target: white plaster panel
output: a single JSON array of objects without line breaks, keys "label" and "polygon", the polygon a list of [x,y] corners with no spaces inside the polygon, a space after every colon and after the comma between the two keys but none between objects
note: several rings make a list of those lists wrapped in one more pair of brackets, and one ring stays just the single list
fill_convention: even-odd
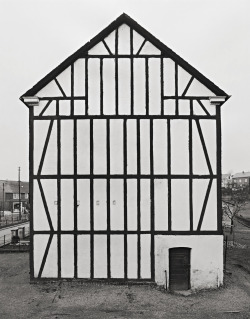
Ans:
[{"label": "white plaster panel", "polygon": [[[49,105],[47,109],[45,111],[42,116],[55,116],[56,114],[56,100],[53,100]],[[41,101],[42,102],[41,100],[39,103],[39,105]]]},{"label": "white plaster panel", "polygon": [[[104,59],[103,62],[103,110],[104,114],[110,115],[114,115],[116,111],[115,98],[115,59]],[[95,93],[99,95],[99,91]],[[100,95],[99,98],[100,100]]]},{"label": "white plaster panel", "polygon": [[[161,83],[160,78],[161,80],[160,69],[160,59],[149,59],[149,114],[152,115],[159,115],[161,112]],[[146,45],[149,42],[146,42],[145,47]]]},{"label": "white plaster panel", "polygon": [[127,182],[127,226],[128,230],[137,230],[137,180],[133,179],[128,179]]},{"label": "white plaster panel", "polygon": [[130,80],[131,76],[130,65],[130,59],[126,59],[122,58],[123,59],[118,59],[118,80],[119,78],[118,85],[118,92],[119,114],[125,114],[127,115],[131,113],[131,95],[130,97],[131,91],[131,84]]},{"label": "white plaster panel", "polygon": [[213,173],[215,174],[217,173],[216,164],[217,151],[216,142],[216,120],[200,120],[200,124],[203,135],[208,153],[208,154],[212,168]]},{"label": "white plaster panel", "polygon": [[118,54],[130,54],[130,28],[128,25],[124,24],[122,24],[118,29]]},{"label": "white plaster panel", "polygon": [[186,96],[215,96],[215,94],[211,91],[204,85],[200,83],[197,79],[194,79],[191,84],[186,94]]},{"label": "white plaster panel", "polygon": [[130,174],[136,174],[137,172],[137,126],[136,120],[128,120],[127,123],[127,173]]},{"label": "white plaster panel", "polygon": [[[48,145],[46,152],[42,169],[42,174],[57,174],[57,163],[58,165],[57,158],[57,121],[54,121],[53,124],[51,133]],[[35,139],[35,144],[39,143],[40,142]],[[44,145],[43,143],[42,148]]]},{"label": "white plaster panel", "polygon": [[189,181],[187,180],[172,180],[171,182],[172,200],[171,204],[172,210],[171,214],[172,220],[172,230],[176,231],[180,230],[182,231],[191,229],[190,228],[189,203]]},{"label": "white plaster panel", "polygon": [[[49,239],[49,235],[34,235],[33,239],[34,251],[34,277],[38,277],[38,275],[47,244]],[[53,236],[53,237],[47,257],[46,261],[41,277],[52,278],[58,277],[57,276],[57,240],[56,236]]]},{"label": "white plaster panel", "polygon": [[34,235],[33,239],[34,253],[33,259],[34,267],[34,277],[37,278],[38,276],[42,261],[46,248],[48,242],[49,236],[49,235],[45,234],[47,235]]},{"label": "white plaster panel", "polygon": [[191,78],[191,75],[181,67],[179,65],[178,67],[178,95],[181,96],[186,88],[186,87],[189,82]]},{"label": "white plaster panel", "polygon": [[145,55],[160,55],[161,53],[162,52],[151,43],[152,42],[147,41],[146,42],[143,47],[140,53],[140,54]]},{"label": "white plaster panel", "polygon": [[57,181],[52,179],[43,179],[45,180],[41,180],[41,182],[43,189],[46,201],[50,216],[51,220],[54,230],[57,230],[57,216],[58,212],[57,211],[58,207],[59,206],[55,205],[55,201],[57,201]]},{"label": "white plaster panel", "polygon": [[100,42],[96,44],[93,48],[88,51],[88,54],[91,55],[109,55],[109,53],[105,47],[103,43],[104,42]]},{"label": "white plaster panel", "polygon": [[90,278],[90,236],[88,235],[78,235],[78,278]]},{"label": "white plaster panel", "polygon": [[169,58],[165,58],[163,59],[164,77],[163,75],[164,83],[164,95],[167,96],[174,96],[175,94],[175,62]]},{"label": "white plaster panel", "polygon": [[188,100],[181,100],[181,99],[178,101],[179,115],[190,115],[190,101]]},{"label": "white plaster panel", "polygon": [[167,149],[167,138],[168,140],[167,131],[167,121],[165,120],[154,120],[153,123],[153,148],[154,170],[154,174],[167,174],[167,168],[168,162],[167,158],[168,154]]},{"label": "white plaster panel", "polygon": [[116,31],[111,32],[105,39],[104,39],[109,48],[113,55],[114,53],[115,55],[115,35]]},{"label": "white plaster panel", "polygon": [[[201,106],[197,101],[198,100],[193,100],[193,111],[194,115],[206,116],[207,115],[205,111],[203,110]],[[201,103],[204,104],[203,102],[205,101],[203,100],[202,99]]]},{"label": "white plaster panel", "polygon": [[154,201],[155,221],[155,230],[161,230],[165,231],[168,230],[168,180],[164,179],[155,179],[154,182]]},{"label": "white plaster panel", "polygon": [[199,236],[195,235],[168,236],[160,235],[155,237],[155,278],[157,284],[165,286],[166,282],[165,277],[165,270],[167,270],[167,281],[169,284],[169,249],[171,248],[184,247],[191,248],[191,272],[190,277],[191,285],[191,289],[215,288],[223,284],[223,235],[203,235]]},{"label": "white plaster panel", "polygon": [[73,278],[74,276],[74,236],[72,235],[61,235],[61,276],[64,278]]},{"label": "white plaster panel", "polygon": [[215,115],[216,113],[216,107],[215,105],[211,105],[209,100],[201,100],[202,103],[209,113],[211,115]]},{"label": "white plaster panel", "polygon": [[66,96],[71,96],[71,67],[69,67],[67,68],[57,76],[57,79]]},{"label": "white plaster panel", "polygon": [[34,195],[33,202],[34,207],[33,220],[33,224],[34,230],[50,230],[50,229],[46,214],[42,200],[41,194],[39,188],[37,181],[35,179],[34,184],[33,197]]},{"label": "white plaster panel", "polygon": [[88,114],[91,115],[99,115],[100,113],[100,60],[98,59],[89,59],[88,64]]},{"label": "white plaster panel", "polygon": [[111,268],[111,278],[124,278],[124,236],[120,235],[111,235],[110,240],[110,246],[111,256],[110,260]]},{"label": "white plaster panel", "polygon": [[141,230],[150,230],[151,225],[150,224],[150,211],[151,205],[150,186],[150,180],[148,179],[141,179],[140,184],[141,182],[141,202],[140,200],[141,208]]},{"label": "white plaster panel", "polygon": [[61,123],[61,173],[64,174],[73,174],[74,170],[74,157],[73,142],[73,120],[62,120]]},{"label": "white plaster panel", "polygon": [[141,159],[141,174],[149,174],[150,172],[150,124],[149,120],[140,120],[140,149],[141,155],[140,153]]},{"label": "white plaster panel", "polygon": [[97,230],[106,230],[107,228],[107,207],[106,203],[107,199],[107,189],[106,191],[107,184],[105,179],[97,179],[95,180],[94,181],[94,229]]},{"label": "white plaster panel", "polygon": [[124,228],[124,195],[123,184],[123,180],[117,179],[111,179],[110,182],[110,220],[111,230],[123,230]]},{"label": "white plaster panel", "polygon": [[123,120],[117,119],[115,120],[110,120],[110,173],[113,174],[122,174],[124,171],[123,147]]},{"label": "white plaster panel", "polygon": [[193,173],[196,174],[209,174],[208,166],[206,160],[204,151],[202,145],[197,126],[195,121],[192,121],[193,127],[192,134],[193,132]]},{"label": "white plaster panel", "polygon": [[90,230],[90,181],[88,180],[83,179],[81,180],[77,180],[77,197],[78,205],[77,209],[78,223],[78,230]]},{"label": "white plaster panel", "polygon": [[193,179],[193,229],[196,230],[198,226],[199,220],[200,218],[203,205],[209,181],[208,179],[204,180],[205,179]]},{"label": "white plaster panel", "polygon": [[137,244],[138,240],[137,239],[137,235],[128,235],[127,238],[127,260],[128,266],[127,264],[128,277],[129,279],[133,279],[137,278],[137,269],[138,265],[137,258]]},{"label": "white plaster panel", "polygon": [[107,278],[107,236],[105,235],[95,235],[94,238],[94,277],[97,278]]},{"label": "white plaster panel", "polygon": [[176,101],[173,99],[167,99],[169,100],[164,100],[164,115],[175,115],[176,111]]},{"label": "white plaster panel", "polygon": [[136,54],[137,54],[138,51],[142,44],[144,40],[144,36],[143,38],[140,34],[133,30],[133,53]]},{"label": "white plaster panel", "polygon": [[[44,121],[35,120],[34,123],[34,174],[38,174],[37,173],[41,159],[42,154],[49,126],[50,122],[51,121],[43,120]],[[55,125],[55,123],[52,124]]]},{"label": "white plaster panel", "polygon": [[145,87],[145,61],[146,60],[142,59],[137,58],[139,59],[134,59],[134,114],[137,115],[145,115],[146,113]]},{"label": "white plaster panel", "polygon": [[66,179],[62,179],[61,182],[61,229],[64,230],[73,230],[74,226],[74,211],[73,184],[73,180]]},{"label": "white plaster panel", "polygon": [[74,100],[74,115],[85,115],[85,108],[86,108],[85,104],[85,100]]},{"label": "white plaster panel", "polygon": [[37,91],[36,96],[41,97],[61,97],[63,96],[59,88],[54,80],[53,80],[50,82],[43,88],[38,92]]},{"label": "white plaster panel", "polygon": [[43,272],[41,276],[41,277],[50,278],[56,278],[58,277],[57,260],[57,237],[55,234],[52,239],[49,251],[47,257],[46,262],[44,266]]},{"label": "white plaster panel", "polygon": [[85,96],[85,59],[78,59],[74,64],[74,95],[77,96]]},{"label": "white plaster panel", "polygon": [[70,100],[60,100],[59,103],[59,115],[66,116],[70,115],[71,111],[71,104]]},{"label": "white plaster panel", "polygon": [[43,272],[41,276],[41,277],[50,278],[57,278],[58,276],[57,259],[58,261],[57,254],[57,237],[58,236],[54,235],[51,242],[50,249],[49,249],[46,261]]},{"label": "white plaster panel", "polygon": [[211,189],[207,204],[206,210],[205,213],[203,220],[203,222],[201,226],[201,230],[217,230],[217,189],[216,180],[213,180]]},{"label": "white plaster panel", "polygon": [[147,234],[148,235],[141,235],[141,277],[142,279],[151,278],[151,258],[150,254],[151,250],[151,236]]},{"label": "white plaster panel", "polygon": [[106,147],[106,120],[98,120],[96,119],[93,123],[93,128],[94,148],[94,173],[97,174],[105,174],[107,171],[107,167],[106,160],[107,162],[106,156],[107,158]]},{"label": "white plaster panel", "polygon": [[188,174],[189,172],[189,152],[188,145],[189,133],[189,129],[188,120],[172,120],[171,123],[171,170],[172,174]]},{"label": "white plaster panel", "polygon": [[[41,100],[40,99],[39,104],[40,105],[34,106],[34,116],[36,116],[40,115],[40,114],[49,101],[47,100]],[[56,115],[56,102],[54,99],[49,105],[45,112],[44,111],[43,116],[52,115]]]},{"label": "white plaster panel", "polygon": [[90,129],[89,120],[77,120],[77,173],[80,174],[89,174],[90,170]]}]

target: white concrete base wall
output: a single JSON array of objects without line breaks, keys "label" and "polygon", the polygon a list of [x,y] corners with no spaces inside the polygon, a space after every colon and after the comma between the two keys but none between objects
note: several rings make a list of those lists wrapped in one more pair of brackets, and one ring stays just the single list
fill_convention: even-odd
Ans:
[{"label": "white concrete base wall", "polygon": [[221,286],[223,283],[223,235],[189,235],[185,236],[181,235],[160,235],[155,237],[155,279],[157,284],[166,286],[167,281],[167,289],[169,286],[169,249],[171,248],[184,247],[191,248],[190,259],[190,277],[191,289],[196,290],[194,289],[215,288]]}]

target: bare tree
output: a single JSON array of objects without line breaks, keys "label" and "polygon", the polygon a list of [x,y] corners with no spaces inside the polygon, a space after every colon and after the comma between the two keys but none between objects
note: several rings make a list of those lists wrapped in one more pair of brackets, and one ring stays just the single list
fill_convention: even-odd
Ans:
[{"label": "bare tree", "polygon": [[230,222],[230,234],[233,234],[233,244],[234,242],[234,223],[235,219],[239,214],[243,208],[247,203],[248,198],[247,194],[242,191],[237,191],[231,195],[230,199],[222,199],[222,202],[223,214],[229,218]]}]

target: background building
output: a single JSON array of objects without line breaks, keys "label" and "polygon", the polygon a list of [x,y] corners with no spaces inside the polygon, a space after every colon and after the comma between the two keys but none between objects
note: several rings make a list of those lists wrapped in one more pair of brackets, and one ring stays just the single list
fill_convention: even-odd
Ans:
[{"label": "background building", "polygon": [[62,278],[151,281],[175,289],[216,287],[223,282],[223,250],[221,192],[221,135],[220,108],[228,95],[125,14],[116,20],[24,94],[21,98],[30,110],[30,170],[32,218],[31,225],[31,279]]},{"label": "background building", "polygon": [[0,180],[0,210],[3,211],[3,209],[6,213],[8,211],[12,213],[19,213],[19,203],[21,204],[21,211],[24,212],[24,210],[29,210],[29,184],[30,183],[21,181],[20,184],[20,192],[21,198],[19,202],[19,183],[18,181]]},{"label": "background building", "polygon": [[245,172],[243,171],[239,173],[235,173],[232,177],[233,188],[238,189],[247,190],[249,193],[250,189],[249,187],[250,185],[250,172]]}]

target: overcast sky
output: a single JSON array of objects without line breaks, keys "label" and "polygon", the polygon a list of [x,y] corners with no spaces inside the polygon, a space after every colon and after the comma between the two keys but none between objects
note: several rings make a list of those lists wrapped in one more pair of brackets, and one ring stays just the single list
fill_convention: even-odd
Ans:
[{"label": "overcast sky", "polygon": [[107,0],[0,0],[0,92],[1,102],[0,131],[1,135],[0,142],[0,179],[17,179],[18,171],[18,166],[21,166],[21,180],[28,180],[28,109],[18,98],[65,59],[93,37],[124,12],[129,15],[146,29],[226,92],[232,96],[222,108],[222,158],[223,172],[233,171],[234,172],[250,170],[250,105],[248,96],[250,91],[250,0]]}]

